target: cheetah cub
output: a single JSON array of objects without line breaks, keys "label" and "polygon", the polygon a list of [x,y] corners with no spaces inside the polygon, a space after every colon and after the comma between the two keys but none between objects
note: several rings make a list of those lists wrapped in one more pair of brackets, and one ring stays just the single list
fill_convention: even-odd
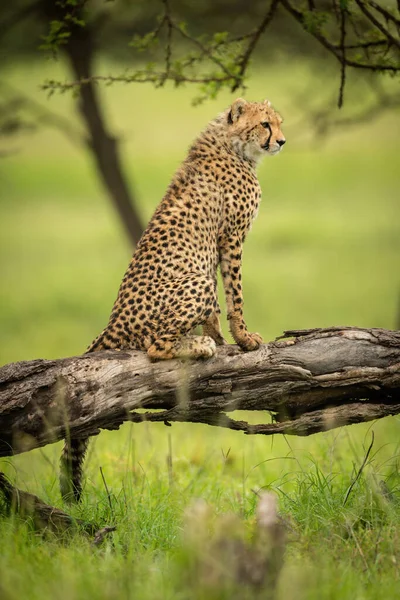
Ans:
[{"label": "cheetah cub", "polygon": [[[177,357],[210,357],[215,353],[216,345],[224,344],[219,319],[220,310],[217,299],[217,268],[220,264],[226,294],[227,314],[233,339],[245,351],[257,349],[262,342],[260,335],[248,332],[243,317],[243,304],[241,280],[242,245],[257,213],[261,197],[261,192],[256,173],[257,164],[263,156],[278,154],[286,141],[280,129],[282,120],[279,114],[272,109],[269,102],[258,103],[237,99],[232,106],[211,122],[190,148],[188,156],[173,178],[169,187],[140,241],[124,277],[107,326],[89,348],[88,352],[116,348],[131,348],[145,350],[151,359],[171,359]],[[203,336],[188,336],[197,325],[203,325]]]},{"label": "cheetah cub", "polygon": [[[146,351],[150,359],[159,359],[211,357],[216,352],[216,345],[225,344],[219,321],[220,310],[217,299],[217,269],[220,264],[226,297],[227,315],[233,339],[245,351],[256,350],[262,342],[260,334],[248,332],[243,316],[243,303],[241,279],[242,245],[257,213],[262,194],[256,173],[257,164],[264,156],[278,154],[286,142],[281,130],[282,119],[269,102],[248,102],[239,98],[207,126],[190,148],[188,156],[176,173],[139,243],[124,277],[107,326],[88,348],[87,352],[118,348],[132,348]],[[87,440],[72,440],[65,446],[62,462],[70,466],[71,483],[69,489],[79,500],[80,492],[80,469],[87,443]],[[200,324],[203,328],[203,336],[194,336],[189,333]]]}]

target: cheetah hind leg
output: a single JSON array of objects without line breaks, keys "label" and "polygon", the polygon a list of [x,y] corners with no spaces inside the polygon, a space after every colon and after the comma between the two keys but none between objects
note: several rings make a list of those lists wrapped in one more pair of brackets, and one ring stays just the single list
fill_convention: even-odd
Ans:
[{"label": "cheetah hind leg", "polygon": [[217,310],[209,316],[203,325],[203,335],[211,337],[217,345],[226,345],[227,341],[224,339],[223,334],[221,328],[219,316],[219,312]]},{"label": "cheetah hind leg", "polygon": [[190,336],[178,337],[175,335],[162,335],[147,350],[148,356],[154,360],[166,360],[176,358],[194,359],[203,358],[210,358],[216,353],[216,342],[209,336]]}]

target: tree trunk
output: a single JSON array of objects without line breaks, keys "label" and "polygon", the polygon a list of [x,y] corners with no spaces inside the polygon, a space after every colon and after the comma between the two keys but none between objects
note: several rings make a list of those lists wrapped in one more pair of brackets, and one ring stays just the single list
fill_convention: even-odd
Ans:
[{"label": "tree trunk", "polygon": [[[243,353],[235,346],[220,347],[215,357],[206,361],[187,362],[176,360],[152,363],[142,351],[106,351],[58,360],[34,360],[6,365],[0,369],[0,456],[7,456],[60,440],[69,433],[72,437],[96,435],[102,429],[116,429],[124,422],[160,421],[168,425],[173,421],[197,422],[226,427],[252,434],[270,435],[276,433],[307,435],[348,424],[362,422],[400,413],[400,332],[378,329],[331,328],[288,332],[282,337],[294,338],[272,342],[251,353]],[[237,410],[272,412],[274,422],[255,425],[233,419],[225,414]],[[141,408],[149,409],[143,413],[135,412]]]},{"label": "tree trunk", "polygon": [[[79,88],[79,109],[89,134],[89,147],[93,155],[99,175],[120,217],[124,227],[133,246],[137,244],[142,234],[143,229],[140,217],[135,206],[135,202],[125,180],[118,150],[118,140],[109,133],[103,116],[98,95],[93,82],[89,81]],[[86,25],[82,26],[70,23],[69,30],[70,37],[62,48],[70,63],[75,80],[88,79],[92,76],[92,67],[95,45],[92,25],[84,19]],[[71,5],[54,2],[54,0],[43,0],[42,9],[44,18],[49,22],[56,20],[67,22],[65,13],[71,10]],[[74,16],[82,17],[80,12]]]},{"label": "tree trunk", "polygon": [[[133,203],[130,192],[122,172],[122,167],[119,155],[117,139],[108,133],[103,119],[98,96],[93,83],[87,83],[80,88],[80,95],[79,108],[90,135],[90,148],[93,154],[99,174],[115,206],[132,244],[137,245],[143,231],[140,217],[133,208]],[[92,48],[90,42],[90,35],[84,27],[82,31],[87,34],[82,39],[76,40],[72,39],[65,49],[76,79],[82,79],[91,77],[91,66]]]}]

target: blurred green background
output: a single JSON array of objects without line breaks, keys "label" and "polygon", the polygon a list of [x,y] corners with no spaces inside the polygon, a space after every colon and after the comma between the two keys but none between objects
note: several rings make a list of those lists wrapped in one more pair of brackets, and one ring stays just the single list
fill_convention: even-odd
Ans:
[{"label": "blurred green background", "polygon": [[[357,597],[354,590],[368,589],[370,582],[347,567],[358,551],[350,544],[338,542],[343,515],[342,497],[369,444],[371,426],[375,433],[372,472],[389,480],[397,468],[400,422],[398,417],[303,438],[258,438],[207,426],[176,424],[170,429],[160,424],[126,425],[118,432],[104,432],[92,442],[87,465],[83,514],[102,522],[117,518],[116,555],[91,559],[86,547],[66,548],[42,545],[42,554],[36,552],[39,541],[28,541],[5,526],[3,535],[8,541],[0,571],[9,597],[52,598],[75,597],[109,597],[120,592],[122,569],[129,579],[130,567],[119,561],[129,547],[138,563],[142,598],[155,598],[154,591],[169,569],[169,551],[177,545],[183,508],[194,498],[203,497],[219,511],[234,510],[247,518],[254,513],[255,488],[275,489],[301,525],[304,537],[288,556],[288,578],[283,578],[282,598],[300,598],[298,589],[306,579],[312,591],[301,598],[339,598]],[[335,128],[326,139],[316,138],[309,116],[319,99],[337,94],[338,74],[292,58],[289,69],[285,59],[253,67],[245,97],[250,100],[269,99],[285,118],[283,130],[288,142],[279,157],[266,158],[258,170],[264,199],[245,246],[243,278],[247,326],[271,341],[285,329],[345,325],[396,328],[399,322],[399,263],[400,241],[399,182],[399,114],[391,110],[372,123]],[[0,363],[38,358],[56,358],[82,353],[106,323],[132,251],[119,220],[100,185],[90,155],[53,128],[44,126],[35,133],[1,141],[0,179]],[[140,201],[140,213],[147,222],[193,139],[206,123],[235,98],[226,92],[196,108],[191,105],[193,89],[168,86],[158,90],[143,85],[113,86],[99,90],[111,129],[122,138],[124,170]],[[21,487],[59,505],[57,464],[61,446],[57,444],[1,462],[0,467]],[[68,79],[63,63],[44,61],[10,64],[3,70],[3,79],[80,127],[71,95],[56,95],[48,99],[38,86],[47,78]],[[356,78],[346,87],[347,101],[339,116],[346,117],[368,100],[368,88]],[[391,563],[386,562],[385,575],[376,573],[375,588],[389,597],[395,588]],[[103,468],[116,513],[110,516],[99,466]],[[396,535],[388,528],[386,556],[392,553]],[[359,514],[373,508],[361,494]],[[315,559],[327,577],[310,568]],[[306,554],[313,543],[319,548],[317,555]],[[104,62],[101,69],[112,72],[114,64]],[[323,555],[328,539],[333,553]],[[339,571],[343,588],[334,587]],[[159,556],[160,572],[152,564]]]}]

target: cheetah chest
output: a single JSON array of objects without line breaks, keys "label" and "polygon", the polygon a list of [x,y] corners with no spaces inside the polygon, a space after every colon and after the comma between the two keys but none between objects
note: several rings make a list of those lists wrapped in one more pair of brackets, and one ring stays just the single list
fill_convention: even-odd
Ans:
[{"label": "cheetah chest", "polygon": [[261,190],[256,176],[245,176],[238,179],[236,185],[225,191],[225,207],[226,225],[229,230],[233,230],[244,240],[247,234],[250,230],[254,221],[257,216],[261,199]]}]

